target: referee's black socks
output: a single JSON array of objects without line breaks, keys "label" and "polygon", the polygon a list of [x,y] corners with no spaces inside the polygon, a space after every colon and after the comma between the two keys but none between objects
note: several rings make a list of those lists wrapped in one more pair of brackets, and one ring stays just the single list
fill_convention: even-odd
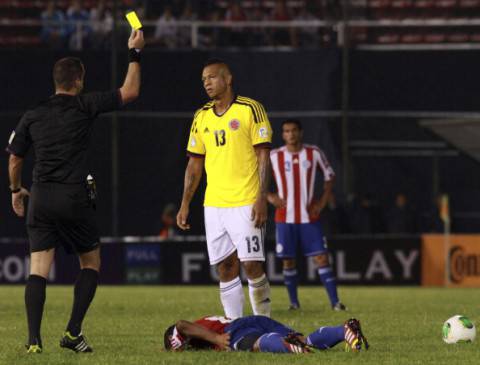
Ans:
[{"label": "referee's black socks", "polygon": [[27,281],[25,292],[25,301],[29,333],[28,345],[37,345],[42,346],[40,332],[41,323],[46,295],[46,279],[37,275],[30,275]]},{"label": "referee's black socks", "polygon": [[90,304],[94,297],[98,283],[98,271],[91,269],[82,269],[79,274],[76,281],[74,291],[74,301],[70,320],[67,326],[67,331],[73,336],[78,336],[81,332],[82,323]]}]

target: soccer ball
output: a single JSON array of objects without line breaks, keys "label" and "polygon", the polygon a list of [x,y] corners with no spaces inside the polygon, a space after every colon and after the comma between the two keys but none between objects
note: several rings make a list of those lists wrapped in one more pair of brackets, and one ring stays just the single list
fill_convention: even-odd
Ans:
[{"label": "soccer ball", "polygon": [[442,333],[444,342],[448,344],[467,342],[473,342],[476,336],[476,331],[475,326],[467,317],[460,315],[455,315],[447,320],[443,325]]}]

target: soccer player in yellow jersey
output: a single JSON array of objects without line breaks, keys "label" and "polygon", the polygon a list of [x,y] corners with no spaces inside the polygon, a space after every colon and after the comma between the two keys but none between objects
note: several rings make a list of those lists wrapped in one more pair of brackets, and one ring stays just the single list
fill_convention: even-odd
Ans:
[{"label": "soccer player in yellow jersey", "polygon": [[244,300],[242,285],[239,275],[240,265],[244,268],[248,280],[250,301],[255,315],[270,316],[270,286],[262,265],[265,260],[263,236],[264,227],[267,217],[267,196],[270,172],[269,152],[272,138],[272,130],[264,108],[261,104],[251,99],[235,95],[232,86],[233,79],[229,66],[222,61],[214,59],[207,62],[202,73],[203,86],[211,100],[195,113],[187,148],[189,160],[186,170],[184,191],[181,206],[177,216],[177,225],[184,230],[191,228],[188,223],[189,205],[201,179],[204,166],[207,174],[207,186],[205,194],[204,207],[206,237],[210,264],[217,266],[220,279],[220,296],[226,317],[234,319],[242,316]]}]

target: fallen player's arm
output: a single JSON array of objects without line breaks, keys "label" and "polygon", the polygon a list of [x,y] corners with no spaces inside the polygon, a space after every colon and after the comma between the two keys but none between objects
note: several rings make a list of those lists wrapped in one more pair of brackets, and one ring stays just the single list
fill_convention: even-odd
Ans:
[{"label": "fallen player's arm", "polygon": [[184,320],[179,320],[176,324],[177,331],[184,337],[195,338],[203,340],[213,344],[217,346],[221,349],[225,349],[228,348],[229,342],[229,334],[219,334],[203,327],[197,324]]}]

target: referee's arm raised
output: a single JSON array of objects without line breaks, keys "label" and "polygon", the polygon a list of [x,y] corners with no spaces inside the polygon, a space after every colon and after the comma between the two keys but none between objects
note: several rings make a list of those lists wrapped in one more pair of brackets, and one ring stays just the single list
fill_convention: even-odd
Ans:
[{"label": "referee's arm raised", "polygon": [[121,99],[123,104],[131,102],[138,98],[140,91],[141,76],[140,57],[140,51],[144,48],[145,44],[144,36],[142,31],[133,30],[128,41],[129,55],[129,64],[127,73],[123,84],[120,90]]}]

